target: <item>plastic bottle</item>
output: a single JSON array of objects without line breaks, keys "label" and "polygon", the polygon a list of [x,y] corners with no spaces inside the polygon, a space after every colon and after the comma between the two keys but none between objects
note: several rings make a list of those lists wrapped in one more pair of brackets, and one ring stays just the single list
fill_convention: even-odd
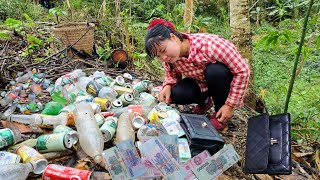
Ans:
[{"label": "plastic bottle", "polygon": [[55,89],[59,88],[57,87],[59,86],[63,86],[67,84],[71,84],[77,82],[77,81],[80,77],[84,77],[85,75],[85,74],[81,69],[77,69],[73,71],[72,72],[62,76],[56,80],[55,85]]},{"label": "plastic bottle", "polygon": [[36,102],[36,95],[32,93],[31,92],[28,96],[29,102],[28,106],[29,104],[29,110],[32,112],[36,112],[37,111]]},{"label": "plastic bottle", "polygon": [[28,176],[30,172],[32,172],[34,168],[32,163],[19,163],[15,164],[9,164],[0,166],[0,179],[15,180],[23,180],[27,179]]},{"label": "plastic bottle", "polygon": [[41,114],[52,115],[58,115],[60,110],[63,108],[63,104],[62,104],[58,102],[50,101],[52,102],[48,102],[45,106],[41,113]]},{"label": "plastic bottle", "polygon": [[5,106],[12,102],[14,101],[12,100],[15,100],[18,96],[16,92],[13,92],[9,93],[2,99],[0,101],[1,106]]},{"label": "plastic bottle", "polygon": [[134,143],[135,139],[135,133],[132,127],[131,122],[129,119],[130,118],[130,114],[126,112],[120,115],[118,122],[118,124],[116,132],[116,137],[115,144],[120,143],[126,140],[131,139]]},{"label": "plastic bottle", "polygon": [[16,82],[21,83],[27,82],[29,79],[33,77],[33,75],[32,71],[28,71],[27,73],[15,79]]},{"label": "plastic bottle", "polygon": [[3,114],[6,118],[7,117],[13,113],[16,109],[17,105],[17,103],[15,103],[11,105]]},{"label": "plastic bottle", "polygon": [[90,105],[84,102],[80,102],[80,103],[75,105],[76,109],[75,110],[75,125],[77,129],[80,144],[82,148],[86,154],[93,158],[96,163],[100,163],[103,159],[102,153],[104,144],[102,134],[95,119],[93,110]]},{"label": "plastic bottle", "polygon": [[79,80],[78,84],[80,89],[91,95],[95,97],[105,98],[111,100],[112,100],[116,99],[117,95],[118,95],[116,91],[109,87],[103,86],[98,83],[91,78],[87,77],[81,77]]}]

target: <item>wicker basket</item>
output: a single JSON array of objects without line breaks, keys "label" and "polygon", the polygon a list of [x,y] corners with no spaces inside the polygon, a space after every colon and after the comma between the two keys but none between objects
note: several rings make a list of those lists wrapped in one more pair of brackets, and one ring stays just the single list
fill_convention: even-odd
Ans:
[{"label": "wicker basket", "polygon": [[[74,22],[72,23],[67,23],[58,25],[53,28],[53,31],[55,34],[62,42],[65,46],[73,45],[74,48],[79,51],[83,51],[89,54],[92,54],[93,49],[94,37],[94,24],[92,23],[78,22]],[[78,56],[75,56],[73,52],[69,49],[67,50],[68,57],[73,58],[78,58]]]}]

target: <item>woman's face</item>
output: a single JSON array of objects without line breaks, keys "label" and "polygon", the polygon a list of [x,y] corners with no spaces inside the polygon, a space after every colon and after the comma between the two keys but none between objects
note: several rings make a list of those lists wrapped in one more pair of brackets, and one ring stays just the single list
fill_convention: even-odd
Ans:
[{"label": "woman's face", "polygon": [[172,63],[176,62],[180,56],[180,52],[181,42],[179,38],[173,34],[171,32],[171,36],[170,39],[167,39],[161,42],[159,46],[157,47],[157,51],[156,58],[163,62]]}]

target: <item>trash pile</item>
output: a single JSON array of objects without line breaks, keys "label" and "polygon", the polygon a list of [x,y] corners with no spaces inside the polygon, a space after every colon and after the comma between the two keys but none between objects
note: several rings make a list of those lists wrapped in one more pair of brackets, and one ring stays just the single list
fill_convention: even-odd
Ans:
[{"label": "trash pile", "polygon": [[[0,106],[7,107],[1,115],[6,128],[0,129],[0,165],[0,177],[6,177],[6,179],[25,179],[29,176],[38,177],[42,174],[42,179],[68,179],[72,178],[85,179],[133,179],[137,178],[146,179],[154,178],[177,179],[214,179],[220,175],[239,160],[239,156],[231,144],[225,144],[222,149],[213,154],[205,150],[195,156],[191,156],[190,143],[186,130],[180,124],[181,118],[179,108],[158,102],[156,98],[162,88],[149,80],[139,79],[128,73],[113,77],[101,71],[97,71],[88,76],[79,68],[58,78],[54,83],[47,79],[45,73],[39,73],[35,70],[22,73],[7,87],[8,91],[1,91]],[[105,169],[109,173],[79,169],[49,162],[48,153],[64,152],[68,155],[72,154],[80,148],[89,156],[91,161]],[[37,135],[25,135],[13,126],[7,125],[11,123],[17,123],[44,129]],[[206,128],[206,123],[202,126]]]}]

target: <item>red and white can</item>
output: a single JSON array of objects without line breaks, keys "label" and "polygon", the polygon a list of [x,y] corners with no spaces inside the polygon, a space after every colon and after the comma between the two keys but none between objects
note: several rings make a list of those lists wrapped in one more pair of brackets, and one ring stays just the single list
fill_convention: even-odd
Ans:
[{"label": "red and white can", "polygon": [[44,171],[42,179],[45,180],[89,180],[92,172],[87,170],[82,170],[70,167],[62,166],[55,164],[49,164]]}]

